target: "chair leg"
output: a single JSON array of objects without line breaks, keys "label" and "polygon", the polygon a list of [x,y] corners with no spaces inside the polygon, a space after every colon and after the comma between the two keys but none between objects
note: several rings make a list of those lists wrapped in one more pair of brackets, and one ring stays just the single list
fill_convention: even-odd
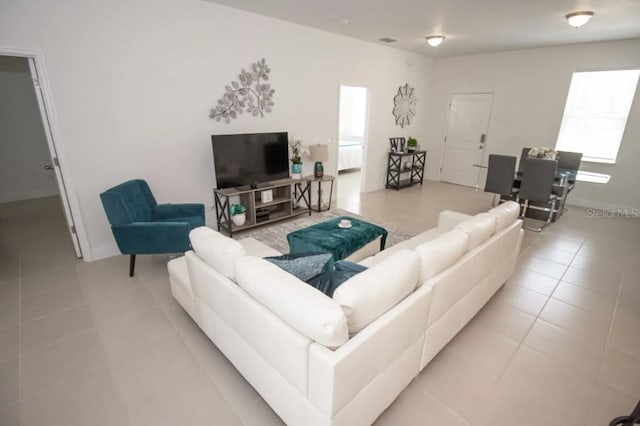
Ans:
[{"label": "chair leg", "polygon": [[550,224],[553,217],[554,212],[556,212],[556,199],[554,199],[551,206],[551,211],[550,211],[545,225],[543,226],[546,226]]},{"label": "chair leg", "polygon": [[[529,230],[535,232],[540,232],[547,226],[551,223],[552,217],[553,214],[556,209],[556,200],[554,200],[551,206],[551,210],[547,219],[546,222],[544,222],[542,226],[538,228],[524,227],[524,229]],[[526,213],[528,205],[529,200],[525,200],[524,208],[521,217],[524,220]]]},{"label": "chair leg", "polygon": [[520,218],[524,219],[525,218],[528,206],[529,200],[524,200],[524,205],[523,203],[522,210],[520,216]]},{"label": "chair leg", "polygon": [[133,278],[134,274],[135,265],[136,255],[135,254],[131,254],[130,257],[130,258],[129,276]]}]

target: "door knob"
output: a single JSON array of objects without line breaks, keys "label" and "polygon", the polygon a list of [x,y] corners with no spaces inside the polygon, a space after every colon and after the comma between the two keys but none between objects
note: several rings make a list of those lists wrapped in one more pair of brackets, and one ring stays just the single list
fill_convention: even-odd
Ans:
[{"label": "door knob", "polygon": [[45,165],[44,168],[44,170],[49,171],[53,170],[54,169],[53,165],[49,164],[50,165]]},{"label": "door knob", "polygon": [[480,144],[479,149],[483,149],[483,145],[481,145]]}]

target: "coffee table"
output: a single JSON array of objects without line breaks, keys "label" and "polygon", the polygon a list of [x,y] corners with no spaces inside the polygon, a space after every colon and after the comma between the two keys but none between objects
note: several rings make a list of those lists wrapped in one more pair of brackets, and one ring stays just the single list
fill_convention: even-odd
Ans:
[{"label": "coffee table", "polygon": [[[380,237],[380,250],[384,249],[386,243],[387,231],[381,227],[353,217],[342,216],[288,233],[287,238],[290,248],[290,253],[315,252],[332,253],[334,261],[345,259],[353,253]],[[342,228],[338,225],[342,219],[350,220],[352,225],[350,228]]]}]

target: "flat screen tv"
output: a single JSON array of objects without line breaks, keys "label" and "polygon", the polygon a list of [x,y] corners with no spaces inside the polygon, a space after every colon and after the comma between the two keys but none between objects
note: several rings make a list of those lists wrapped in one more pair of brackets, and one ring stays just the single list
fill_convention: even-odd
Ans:
[{"label": "flat screen tv", "polygon": [[269,186],[270,181],[289,177],[288,133],[284,132],[216,135],[211,136],[216,180],[218,189],[225,188],[253,188]]}]

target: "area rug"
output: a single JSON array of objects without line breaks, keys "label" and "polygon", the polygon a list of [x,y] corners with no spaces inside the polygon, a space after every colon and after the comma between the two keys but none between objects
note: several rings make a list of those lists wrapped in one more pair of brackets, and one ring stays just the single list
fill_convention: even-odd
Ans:
[{"label": "area rug", "polygon": [[341,216],[348,216],[360,219],[375,224],[384,228],[388,231],[386,246],[388,248],[415,235],[415,233],[405,231],[391,225],[377,221],[370,220],[365,217],[340,209],[333,209],[335,210],[320,212],[315,212],[310,216],[306,215],[291,219],[255,228],[250,230],[234,233],[234,238],[240,240],[244,238],[252,237],[283,253],[289,253],[289,246],[286,237],[288,233],[324,221]]}]

